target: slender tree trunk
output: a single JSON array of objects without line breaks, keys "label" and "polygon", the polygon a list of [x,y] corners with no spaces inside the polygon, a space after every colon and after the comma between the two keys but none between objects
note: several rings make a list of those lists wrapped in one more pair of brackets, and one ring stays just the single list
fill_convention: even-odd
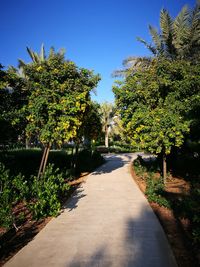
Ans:
[{"label": "slender tree trunk", "polygon": [[37,178],[39,179],[42,173],[44,173],[46,166],[48,158],[51,145],[50,143],[46,145],[43,152],[42,159],[40,164],[40,168],[39,169]]},{"label": "slender tree trunk", "polygon": [[167,172],[167,168],[166,155],[164,151],[163,154],[163,160],[162,158],[163,164],[163,180],[164,184],[166,184]]},{"label": "slender tree trunk", "polygon": [[45,146],[42,157],[42,160],[41,160],[39,169],[37,178],[39,179],[39,178],[41,174],[44,162],[46,154],[47,147]]},{"label": "slender tree trunk", "polygon": [[75,146],[75,150],[74,159],[73,166],[74,170],[75,170],[77,166],[78,154],[79,148],[79,144],[76,144]]},{"label": "slender tree trunk", "polygon": [[25,145],[26,149],[29,149],[30,148],[29,139],[27,138],[25,138]]},{"label": "slender tree trunk", "polygon": [[47,162],[50,150],[51,144],[50,146],[50,142],[47,146],[47,149],[44,161],[42,172],[43,174],[45,171]]},{"label": "slender tree trunk", "polygon": [[108,139],[109,135],[108,128],[106,128],[105,135],[105,147],[108,148],[109,146],[109,140]]}]

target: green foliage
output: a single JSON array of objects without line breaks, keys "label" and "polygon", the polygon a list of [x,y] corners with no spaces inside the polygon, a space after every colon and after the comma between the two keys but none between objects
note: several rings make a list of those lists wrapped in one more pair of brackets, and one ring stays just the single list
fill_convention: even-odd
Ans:
[{"label": "green foliage", "polygon": [[147,180],[147,186],[145,194],[146,194],[149,201],[152,202],[158,203],[160,206],[164,206],[165,207],[170,208],[170,202],[163,196],[164,192],[164,185],[161,179],[155,179],[150,175]]},{"label": "green foliage", "polygon": [[11,226],[15,224],[15,216],[13,213],[12,208],[14,204],[18,201],[23,201],[28,195],[28,189],[27,182],[21,174],[18,175],[14,177],[11,176],[8,170],[6,170],[4,165],[0,162],[0,225],[6,228],[10,228]]},{"label": "green foliage", "polygon": [[0,92],[0,96],[1,100],[0,105],[0,145],[7,146],[17,141],[18,135],[22,135],[25,128],[25,117],[21,115],[19,111],[25,103],[26,101],[27,92],[24,87],[24,83],[22,78],[18,76],[17,72],[14,68],[10,68],[6,71],[4,71],[4,75],[2,78],[2,82]]},{"label": "green foliage", "polygon": [[37,136],[43,144],[51,143],[55,142],[59,145],[76,137],[77,133],[83,122],[86,109],[90,103],[90,92],[97,84],[100,79],[99,75],[94,75],[92,71],[85,69],[78,68],[73,62],[64,60],[64,54],[54,53],[44,60],[27,65],[23,68],[25,73],[28,78],[27,82],[32,89],[31,94],[28,100],[28,104],[26,108],[28,124],[27,128],[26,128],[28,136]]},{"label": "green foliage", "polygon": [[77,133],[77,136],[72,140],[74,140],[76,144],[80,144],[82,142],[83,136],[88,143],[93,142],[95,142],[100,136],[102,132],[102,127],[99,110],[100,105],[98,103],[91,101],[90,101],[85,111],[85,113],[82,119],[82,124]]},{"label": "green foliage", "polygon": [[133,164],[136,175],[140,177],[145,180],[146,184],[146,189],[145,193],[149,201],[157,203],[161,206],[163,206],[169,208],[171,207],[171,203],[167,200],[165,196],[164,185],[163,180],[160,178],[155,178],[154,176],[155,172],[157,172],[159,168],[158,165],[157,160],[153,160],[149,159],[150,160],[146,161],[140,156],[138,156],[136,160],[134,160]]},{"label": "green foliage", "polygon": [[59,214],[61,207],[61,197],[65,193],[66,193],[69,188],[69,186],[64,182],[64,178],[62,174],[60,172],[59,174],[59,169],[53,169],[53,165],[48,165],[45,171],[41,176],[39,180],[37,177],[33,178],[32,190],[32,194],[34,198],[34,202],[30,204],[30,208],[33,213],[33,216],[38,219],[42,217],[51,216],[56,216]]},{"label": "green foliage", "polygon": [[137,39],[144,44],[155,56],[159,57],[163,57],[173,59],[186,59],[193,60],[197,62],[200,58],[199,48],[200,30],[200,22],[199,18],[200,8],[200,3],[198,0],[196,5],[193,9],[189,9],[188,6],[184,6],[179,13],[174,19],[172,18],[167,10],[162,9],[160,13],[160,28],[159,32],[155,27],[149,26],[150,34],[152,38],[153,44],[149,44],[141,38]]},{"label": "green foliage", "polygon": [[141,156],[138,156],[136,160],[134,160],[133,164],[136,175],[142,178],[143,179],[145,179],[144,173],[147,172],[147,169],[143,163],[142,165],[143,161]]},{"label": "green foliage", "polygon": [[163,151],[169,155],[173,146],[180,147],[183,143],[185,138],[193,124],[193,117],[189,114],[194,114],[196,107],[194,103],[200,98],[200,81],[199,68],[186,61],[175,61],[159,60],[154,59],[147,69],[139,69],[136,73],[128,75],[124,82],[120,83],[113,88],[116,98],[117,105],[125,128],[125,132],[133,145],[136,145],[153,153],[159,154]]},{"label": "green foliage", "polygon": [[9,175],[8,169],[7,171],[2,163],[0,163],[0,225],[6,228],[9,228],[11,224],[12,225],[14,220],[12,212],[12,204],[13,198],[10,186]]}]

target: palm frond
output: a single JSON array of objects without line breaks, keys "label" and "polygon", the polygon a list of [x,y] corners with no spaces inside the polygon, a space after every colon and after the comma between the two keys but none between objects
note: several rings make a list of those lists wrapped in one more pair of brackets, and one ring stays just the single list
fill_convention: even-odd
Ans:
[{"label": "palm frond", "polygon": [[121,77],[125,77],[126,75],[127,70],[126,69],[122,69],[120,70],[116,70],[112,72],[111,77],[114,78]]},{"label": "palm frond", "polygon": [[137,40],[144,44],[155,56],[157,53],[156,48],[149,44],[143,39],[139,37],[137,37]]},{"label": "palm frond", "polygon": [[177,50],[177,52],[181,51],[184,47],[184,43],[187,42],[189,35],[190,31],[189,30],[189,11],[187,5],[183,7],[178,15],[175,19],[173,23],[173,44],[174,46]]},{"label": "palm frond", "polygon": [[23,60],[19,59],[18,60],[18,68],[22,68],[25,67],[26,64]]},{"label": "palm frond", "polygon": [[34,54],[34,52],[28,47],[26,47],[27,51],[33,62],[35,61]]},{"label": "palm frond", "polygon": [[55,48],[53,46],[50,48],[49,57],[53,57],[51,56],[55,55]]},{"label": "palm frond", "polygon": [[66,52],[65,48],[61,48],[59,51],[59,54],[62,56],[64,56]]},{"label": "palm frond", "polygon": [[193,11],[192,13],[191,11],[190,22],[191,27],[190,30],[190,37],[191,43],[195,43],[195,42],[199,43],[200,41],[200,0],[199,0],[196,5]]},{"label": "palm frond", "polygon": [[149,30],[152,38],[155,45],[157,51],[158,50],[160,52],[162,52],[162,43],[161,38],[156,28],[155,28],[150,25],[149,26]]},{"label": "palm frond", "polygon": [[41,46],[40,57],[41,61],[44,61],[46,57],[45,54],[45,50],[43,42]]},{"label": "palm frond", "polygon": [[166,43],[169,38],[170,35],[172,31],[172,20],[167,10],[163,9],[162,9],[160,13],[160,24],[161,34],[162,40]]},{"label": "palm frond", "polygon": [[137,57],[131,56],[123,60],[123,63],[124,69],[114,71],[112,74],[112,77],[125,77],[131,74],[134,74],[139,68],[142,69],[148,68],[152,60],[152,58],[150,57]]}]

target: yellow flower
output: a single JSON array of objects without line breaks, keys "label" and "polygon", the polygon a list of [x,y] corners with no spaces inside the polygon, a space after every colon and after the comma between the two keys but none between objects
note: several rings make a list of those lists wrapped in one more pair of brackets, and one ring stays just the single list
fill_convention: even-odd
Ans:
[{"label": "yellow flower", "polygon": [[42,66],[40,66],[37,68],[37,72],[38,71],[42,70]]}]

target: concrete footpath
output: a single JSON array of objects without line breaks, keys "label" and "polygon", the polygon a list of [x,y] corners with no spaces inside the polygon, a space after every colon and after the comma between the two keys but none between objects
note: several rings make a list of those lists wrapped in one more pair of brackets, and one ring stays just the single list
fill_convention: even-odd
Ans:
[{"label": "concrete footpath", "polygon": [[80,186],[72,197],[67,202],[65,208],[60,216],[51,220],[43,230],[27,245],[22,249],[11,259],[3,266],[10,267],[118,267],[177,267],[175,260],[164,233],[157,219],[145,198],[133,180],[129,171],[129,164],[136,156],[136,154],[124,154],[120,155],[110,155],[106,156],[107,162],[93,173],[88,176],[85,183]]}]

